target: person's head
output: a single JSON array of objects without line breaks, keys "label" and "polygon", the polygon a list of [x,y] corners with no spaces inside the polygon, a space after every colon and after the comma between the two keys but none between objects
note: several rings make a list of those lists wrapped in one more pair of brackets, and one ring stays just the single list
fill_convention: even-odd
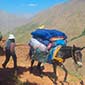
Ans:
[{"label": "person's head", "polygon": [[8,39],[14,42],[15,42],[15,36],[13,34],[9,34],[9,35]]}]

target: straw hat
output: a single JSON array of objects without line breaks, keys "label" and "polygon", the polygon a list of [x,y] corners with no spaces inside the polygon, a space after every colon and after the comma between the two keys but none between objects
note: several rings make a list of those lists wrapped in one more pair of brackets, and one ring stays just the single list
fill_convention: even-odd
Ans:
[{"label": "straw hat", "polygon": [[43,29],[45,26],[46,25],[41,25],[37,28]]}]

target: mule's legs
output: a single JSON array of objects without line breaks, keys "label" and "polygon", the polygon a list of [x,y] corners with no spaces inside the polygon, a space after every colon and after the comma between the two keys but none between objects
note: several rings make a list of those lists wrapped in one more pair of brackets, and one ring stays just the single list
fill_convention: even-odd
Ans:
[{"label": "mule's legs", "polygon": [[32,67],[34,63],[34,60],[31,60],[31,62],[30,73],[31,73],[33,68]]},{"label": "mule's legs", "polygon": [[66,82],[68,73],[67,70],[63,64],[62,63],[61,67],[65,72],[64,82]]},{"label": "mule's legs", "polygon": [[28,55],[30,56],[30,60],[34,51],[33,47],[30,46],[29,52]]},{"label": "mule's legs", "polygon": [[41,68],[41,62],[38,62],[37,67],[40,71]]},{"label": "mule's legs", "polygon": [[31,60],[31,69],[33,65],[34,64],[34,60]]},{"label": "mule's legs", "polygon": [[29,44],[30,49],[29,50],[28,56],[29,54],[31,61],[31,65],[30,72],[31,74],[33,63],[34,65],[34,60],[31,59],[32,55],[34,51],[33,46],[32,48]]},{"label": "mule's legs", "polygon": [[43,63],[39,62],[38,63],[37,68],[39,72],[41,78],[42,77],[43,77],[42,69],[41,64]]},{"label": "mule's legs", "polygon": [[54,84],[56,84],[57,76],[56,70],[57,66],[58,65],[54,62],[52,63],[53,67],[54,75],[53,74],[54,80]]}]

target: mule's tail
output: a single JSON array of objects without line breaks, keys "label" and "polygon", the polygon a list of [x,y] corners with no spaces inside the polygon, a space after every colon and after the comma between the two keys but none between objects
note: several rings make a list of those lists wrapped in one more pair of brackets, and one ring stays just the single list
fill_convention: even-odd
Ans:
[{"label": "mule's tail", "polygon": [[32,53],[32,48],[29,44],[29,51],[26,56],[26,60],[31,59]]}]

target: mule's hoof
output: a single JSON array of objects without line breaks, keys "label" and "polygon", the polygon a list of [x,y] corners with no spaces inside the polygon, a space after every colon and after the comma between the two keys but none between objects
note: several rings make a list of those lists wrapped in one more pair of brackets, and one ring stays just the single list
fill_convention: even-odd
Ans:
[{"label": "mule's hoof", "polygon": [[3,64],[2,65],[2,66],[5,70],[6,66]]},{"label": "mule's hoof", "polygon": [[57,83],[55,82],[53,82],[53,85],[57,85]]},{"label": "mule's hoof", "polygon": [[70,83],[66,80],[65,80],[62,82],[68,83]]},{"label": "mule's hoof", "polygon": [[30,71],[31,74],[33,69],[33,68],[31,66]]},{"label": "mule's hoof", "polygon": [[40,74],[40,77],[43,78],[43,74]]},{"label": "mule's hoof", "polygon": [[46,68],[43,66],[41,66],[41,70],[44,70]]},{"label": "mule's hoof", "polygon": [[68,82],[65,80],[63,80],[63,82]]}]

